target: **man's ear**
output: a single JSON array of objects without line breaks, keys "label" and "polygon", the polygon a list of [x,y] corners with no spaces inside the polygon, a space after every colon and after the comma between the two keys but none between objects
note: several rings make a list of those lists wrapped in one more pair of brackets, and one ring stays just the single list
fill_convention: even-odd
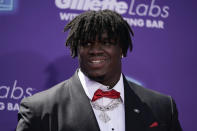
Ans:
[{"label": "man's ear", "polygon": [[122,49],[121,47],[120,56],[122,59],[124,56]]}]

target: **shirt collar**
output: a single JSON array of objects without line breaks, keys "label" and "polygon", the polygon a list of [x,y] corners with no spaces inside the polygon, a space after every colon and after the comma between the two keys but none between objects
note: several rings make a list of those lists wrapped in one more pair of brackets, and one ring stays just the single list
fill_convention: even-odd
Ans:
[{"label": "shirt collar", "polygon": [[[90,79],[86,76],[85,76],[83,72],[79,69],[78,74],[80,81],[86,94],[89,98],[90,99],[92,99],[95,91],[98,89],[100,89],[104,91],[109,90],[111,90],[107,88],[109,87],[97,82]],[[123,77],[121,73],[120,79],[117,83],[113,88],[114,89],[119,92],[120,92],[120,95],[123,102],[124,104],[124,90]]]}]

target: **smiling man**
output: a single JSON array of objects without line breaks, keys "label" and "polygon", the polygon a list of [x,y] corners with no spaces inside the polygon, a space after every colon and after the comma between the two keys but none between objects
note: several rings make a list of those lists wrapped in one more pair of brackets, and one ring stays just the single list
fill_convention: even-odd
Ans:
[{"label": "smiling man", "polygon": [[71,78],[45,91],[36,94],[30,97],[24,98],[21,103],[18,119],[17,131],[181,131],[176,106],[172,98],[154,91],[144,88],[127,80],[123,74],[122,75],[121,59],[126,56],[128,50],[132,51],[132,44],[131,37],[133,33],[130,27],[124,19],[118,14],[109,10],[104,10],[102,11],[90,11],[83,13],[78,16],[65,26],[65,31],[70,30],[67,38],[66,45],[70,48],[72,57],[78,57],[79,63],[79,68]]},{"label": "smiling man", "polygon": [[95,40],[90,40],[79,45],[78,52],[79,58],[78,56],[81,71],[88,77],[93,80],[98,82],[104,85],[110,86],[112,88],[119,81],[121,72],[121,63],[122,51],[120,47],[120,43],[117,41],[112,40],[108,39],[108,36],[106,32],[101,34],[100,39],[99,39],[97,35]]}]

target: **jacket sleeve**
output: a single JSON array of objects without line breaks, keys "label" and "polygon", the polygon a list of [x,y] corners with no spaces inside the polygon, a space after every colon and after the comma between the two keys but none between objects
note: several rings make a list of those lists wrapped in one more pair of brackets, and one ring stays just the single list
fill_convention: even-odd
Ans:
[{"label": "jacket sleeve", "polygon": [[182,129],[180,123],[178,119],[178,113],[175,102],[171,97],[171,101],[172,113],[171,122],[170,131],[182,131]]},{"label": "jacket sleeve", "polygon": [[37,127],[37,125],[35,126],[34,124],[36,120],[37,122],[35,123],[39,123],[36,119],[35,115],[32,110],[27,98],[25,98],[21,101],[20,108],[20,109],[18,113],[18,124],[16,130],[17,131],[32,131],[36,130],[33,128]]}]

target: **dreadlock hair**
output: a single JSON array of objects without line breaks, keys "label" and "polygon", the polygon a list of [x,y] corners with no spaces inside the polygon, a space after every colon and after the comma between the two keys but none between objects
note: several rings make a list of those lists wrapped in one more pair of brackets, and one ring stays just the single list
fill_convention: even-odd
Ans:
[{"label": "dreadlock hair", "polygon": [[100,39],[103,32],[106,32],[110,41],[112,39],[119,42],[123,53],[124,58],[125,57],[129,48],[131,52],[132,50],[132,42],[130,34],[133,36],[134,34],[131,28],[125,20],[117,13],[113,11],[109,10],[101,10],[99,11],[88,11],[81,14],[76,17],[71,21],[64,27],[64,32],[70,30],[70,31],[67,37],[66,44],[70,49],[71,51],[71,55],[74,59],[78,54],[78,44],[79,46],[81,40],[85,42],[93,40],[97,39],[96,38],[96,36]]}]

